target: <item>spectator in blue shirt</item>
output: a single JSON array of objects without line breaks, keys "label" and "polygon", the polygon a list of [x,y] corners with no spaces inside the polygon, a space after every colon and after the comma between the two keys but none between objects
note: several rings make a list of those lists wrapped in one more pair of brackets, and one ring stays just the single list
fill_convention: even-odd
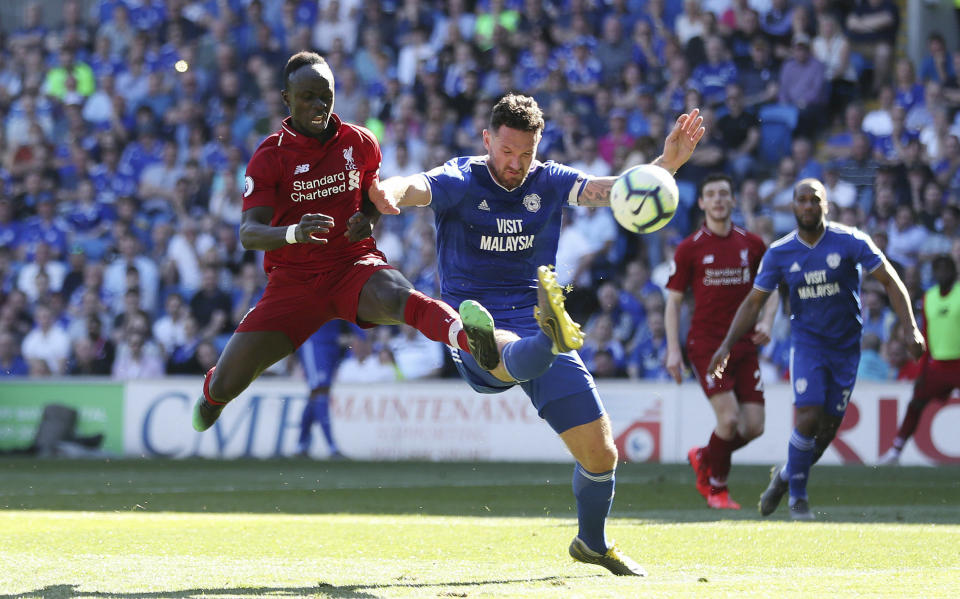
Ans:
[{"label": "spectator in blue shirt", "polygon": [[793,8],[788,0],[772,0],[769,9],[761,15],[761,28],[776,48],[775,54],[782,55],[788,55],[792,32]]},{"label": "spectator in blue shirt", "polygon": [[19,344],[16,337],[12,332],[5,330],[0,330],[0,377],[11,376],[26,376],[29,372],[29,368],[27,363],[21,353]]},{"label": "spectator in blue shirt", "polygon": [[640,338],[630,353],[627,362],[627,369],[630,377],[648,380],[667,381],[672,378],[666,369],[665,362],[667,348],[663,312],[647,312],[647,326],[649,333]]},{"label": "spectator in blue shirt", "polygon": [[40,243],[48,245],[52,251],[52,256],[56,259],[65,258],[68,247],[68,235],[67,226],[60,217],[56,216],[56,209],[54,199],[48,195],[40,198],[36,206],[36,215],[25,221],[19,243],[27,247],[28,252],[32,252],[33,248]]},{"label": "spectator in blue shirt", "polygon": [[729,59],[725,45],[719,36],[712,35],[706,38],[705,48],[707,60],[696,67],[693,72],[692,78],[701,93],[703,101],[709,105],[716,106],[723,104],[726,94],[726,85],[737,82],[738,72],[732,60]]},{"label": "spectator in blue shirt", "polygon": [[747,107],[751,108],[778,100],[779,93],[779,68],[774,60],[770,46],[766,39],[761,36],[755,36],[751,42],[749,55],[738,67],[738,79],[744,93],[744,101]]},{"label": "spectator in blue shirt", "polygon": [[593,358],[602,351],[608,352],[613,359],[616,370],[622,370],[626,364],[626,354],[622,343],[614,337],[614,324],[609,315],[601,315],[594,320],[592,326],[588,328],[587,336],[583,346],[579,353],[588,370],[592,373],[597,369]]},{"label": "spectator in blue shirt", "polygon": [[814,135],[823,122],[823,115],[826,97],[825,91],[826,81],[824,64],[812,56],[810,48],[811,40],[806,34],[797,34],[794,38],[791,58],[783,63],[780,75],[780,102],[794,106],[800,111],[796,131],[804,135]]},{"label": "spectator in blue shirt", "polygon": [[120,174],[138,182],[146,167],[163,161],[163,144],[159,139],[153,112],[149,107],[141,106],[137,110],[137,135],[136,140],[127,144],[122,152],[117,169]]},{"label": "spectator in blue shirt", "polygon": [[893,49],[900,21],[899,10],[893,0],[860,0],[847,15],[845,23],[848,35],[856,51],[866,54],[872,59],[874,70],[873,92],[875,93],[888,80]]},{"label": "spectator in blue shirt", "polygon": [[632,43],[624,35],[623,30],[624,24],[614,15],[608,15],[603,21],[603,26],[602,36],[597,45],[595,53],[601,63],[602,73],[602,79],[606,85],[616,84],[624,68],[631,60]]},{"label": "spectator in blue shirt", "polygon": [[895,103],[903,108],[908,112],[914,107],[924,102],[924,85],[917,80],[915,69],[912,61],[908,58],[904,57],[897,61],[894,73],[895,77]]},{"label": "spectator in blue shirt", "polygon": [[565,71],[568,86],[574,93],[582,95],[590,95],[597,91],[601,80],[602,70],[601,62],[591,54],[591,39],[581,36],[575,41],[571,55],[567,60]]},{"label": "spectator in blue shirt", "polygon": [[20,234],[21,222],[15,219],[12,201],[5,197],[0,197],[0,248],[12,248],[18,245]]},{"label": "spectator in blue shirt", "polygon": [[856,378],[871,381],[889,381],[892,377],[891,367],[886,363],[880,353],[882,343],[880,338],[875,334],[865,330],[863,334],[861,346],[861,355]]},{"label": "spectator in blue shirt", "polygon": [[952,58],[949,53],[942,35],[937,32],[928,35],[928,53],[922,60],[920,71],[920,77],[922,81],[932,80],[944,85],[957,82]]}]

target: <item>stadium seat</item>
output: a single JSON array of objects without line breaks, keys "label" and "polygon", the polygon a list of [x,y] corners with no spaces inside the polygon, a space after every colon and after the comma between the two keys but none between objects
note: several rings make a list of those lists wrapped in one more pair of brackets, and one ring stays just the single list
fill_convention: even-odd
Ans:
[{"label": "stadium seat", "polygon": [[793,132],[797,124],[799,112],[795,107],[784,104],[775,104],[761,107],[758,115],[760,123],[760,131],[759,154],[760,158],[769,165],[775,165],[785,155],[789,153],[791,146]]}]

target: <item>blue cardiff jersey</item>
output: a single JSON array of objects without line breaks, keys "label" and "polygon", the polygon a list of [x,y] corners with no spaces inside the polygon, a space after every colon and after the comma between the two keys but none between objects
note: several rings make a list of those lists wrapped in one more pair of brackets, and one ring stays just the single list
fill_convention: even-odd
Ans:
[{"label": "blue cardiff jersey", "polygon": [[796,230],[771,244],[763,258],[753,287],[766,291],[773,291],[782,280],[790,289],[791,336],[794,343],[844,350],[859,346],[862,327],[860,292],[861,268],[871,273],[882,264],[883,255],[867,235],[856,229],[828,221],[824,234],[814,246],[808,245],[799,238]]},{"label": "blue cardiff jersey", "polygon": [[509,192],[495,181],[488,170],[485,156],[455,158],[425,174],[432,196],[431,205],[435,212],[438,260],[443,300],[455,307],[463,300],[474,299],[484,305],[497,320],[511,320],[521,314],[532,320],[532,308],[536,303],[536,273],[538,266],[555,264],[561,224],[562,205],[574,202],[589,177],[580,171],[549,161],[545,163],[534,162],[524,182]]}]

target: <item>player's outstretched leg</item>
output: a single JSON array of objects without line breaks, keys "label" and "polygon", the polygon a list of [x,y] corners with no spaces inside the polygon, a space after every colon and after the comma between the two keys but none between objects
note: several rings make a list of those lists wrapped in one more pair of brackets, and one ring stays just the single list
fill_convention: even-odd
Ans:
[{"label": "player's outstretched leg", "polygon": [[192,426],[196,431],[201,432],[210,428],[217,420],[226,404],[212,400],[209,396],[209,388],[210,380],[216,368],[216,365],[206,373],[203,386],[203,393],[198,399],[194,406],[192,417]]},{"label": "player's outstretched leg", "polygon": [[569,547],[569,553],[574,560],[584,563],[600,565],[604,567],[614,574],[622,576],[647,576],[645,569],[620,550],[615,543],[612,543],[605,553],[601,554],[592,550],[578,537],[574,537]]},{"label": "player's outstretched leg", "polygon": [[911,438],[917,427],[921,415],[927,403],[927,400],[918,401],[915,397],[908,405],[906,413],[891,447],[878,460],[878,465],[896,465],[899,461],[901,452],[907,441]]},{"label": "player's outstretched leg", "polygon": [[479,366],[485,370],[494,370],[498,365],[500,361],[499,351],[494,332],[494,320],[488,311],[480,304],[473,300],[464,300],[459,307],[459,314],[467,341],[470,353]]},{"label": "player's outstretched leg", "polygon": [[759,511],[762,516],[768,516],[776,510],[783,497],[787,492],[789,488],[788,482],[782,478],[781,473],[785,471],[785,466],[775,465],[771,470],[771,480],[766,489],[761,495],[758,507]]},{"label": "player's outstretched leg", "polygon": [[553,342],[553,349],[556,353],[567,352],[579,349],[583,345],[584,337],[579,325],[568,314],[565,309],[563,292],[556,278],[556,274],[550,266],[539,266],[538,271],[538,305],[534,313],[536,319],[542,330]]}]

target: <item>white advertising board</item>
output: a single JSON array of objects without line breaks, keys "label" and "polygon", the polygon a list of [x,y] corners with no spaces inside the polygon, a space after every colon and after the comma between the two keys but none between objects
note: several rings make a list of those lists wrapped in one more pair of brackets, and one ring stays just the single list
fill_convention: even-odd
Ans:
[{"label": "white advertising board", "polygon": [[[343,452],[352,458],[386,460],[406,459],[502,461],[568,461],[570,457],[556,435],[538,415],[519,387],[494,395],[477,394],[460,381],[436,381],[424,383],[345,385],[334,388],[331,410],[332,427]],[[306,401],[306,386],[301,381],[272,378],[258,380],[229,406],[213,428],[198,434],[190,427],[190,413],[199,388],[196,378],[130,382],[125,389],[124,452],[131,456],[265,458],[291,455],[295,451],[301,413]],[[622,459],[631,461],[684,462],[688,448],[706,442],[714,425],[714,414],[698,386],[688,385],[600,381],[599,385]],[[839,435],[823,459],[823,463],[872,463],[890,446],[912,391],[908,384],[858,384]],[[902,464],[960,464],[960,399],[956,398],[929,406],[902,457]],[[767,414],[764,434],[734,454],[734,463],[768,464],[784,460],[793,419],[791,390],[787,384],[768,385],[766,395]],[[327,453],[319,430],[315,432],[312,453],[321,458]]]}]

